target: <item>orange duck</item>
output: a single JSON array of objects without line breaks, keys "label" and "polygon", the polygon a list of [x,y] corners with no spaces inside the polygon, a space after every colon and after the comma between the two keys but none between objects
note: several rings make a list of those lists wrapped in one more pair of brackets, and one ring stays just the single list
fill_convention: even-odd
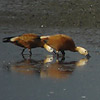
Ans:
[{"label": "orange duck", "polygon": [[35,34],[29,33],[28,34],[24,34],[19,36],[11,37],[9,37],[3,38],[3,42],[9,42],[21,47],[23,47],[23,49],[21,53],[23,55],[24,52],[27,47],[30,53],[30,56],[32,54],[31,49],[34,48],[39,47],[43,47],[44,43],[40,38],[41,37]]},{"label": "orange duck", "polygon": [[[74,52],[79,52],[79,53],[88,57],[90,57],[88,51],[84,48],[79,46],[75,46],[75,44],[71,37],[68,36],[63,34],[55,34],[57,35],[45,36],[41,36],[40,39],[41,37],[42,41],[43,39],[46,44],[46,48],[45,49],[50,52],[54,52],[52,51],[56,50],[56,54],[58,55],[59,50],[61,52],[63,56],[65,56],[65,52],[63,51],[68,50]],[[47,49],[47,45],[52,48],[48,49]],[[50,50],[53,49],[54,49],[54,50]]]}]

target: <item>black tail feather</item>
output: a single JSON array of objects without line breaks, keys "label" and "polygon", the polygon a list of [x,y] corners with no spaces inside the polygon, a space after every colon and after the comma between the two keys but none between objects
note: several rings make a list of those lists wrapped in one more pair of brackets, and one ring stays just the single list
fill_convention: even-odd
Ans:
[{"label": "black tail feather", "polygon": [[5,37],[7,38],[3,38],[2,42],[10,42],[10,39],[14,37]]}]

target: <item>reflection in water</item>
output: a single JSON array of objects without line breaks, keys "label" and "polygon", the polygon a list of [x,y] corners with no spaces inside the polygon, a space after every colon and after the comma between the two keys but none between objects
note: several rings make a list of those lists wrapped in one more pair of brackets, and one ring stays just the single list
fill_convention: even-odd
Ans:
[{"label": "reflection in water", "polygon": [[78,61],[75,61],[65,62],[63,59],[59,61],[60,60],[56,60],[52,57],[54,56],[46,56],[48,57],[44,60],[37,60],[37,61],[30,58],[22,60],[22,61],[11,64],[11,66],[9,66],[9,70],[15,72],[23,73],[24,74],[28,74],[32,75],[37,74],[42,78],[47,78],[47,77],[59,79],[68,78],[72,73],[75,69],[76,67],[80,67],[86,65],[88,61],[89,60],[85,58]]},{"label": "reflection in water", "polygon": [[[75,67],[80,67],[86,65],[86,64],[88,61],[89,60],[85,58],[83,59],[82,59],[78,61],[64,62],[63,60],[59,61],[57,60],[53,63],[48,63],[50,64],[46,63],[45,64],[41,69],[41,73],[40,74],[41,78],[49,77],[58,79],[61,78],[66,78],[70,76],[75,69]],[[48,59],[49,62],[52,58],[50,56],[50,59],[48,58],[44,61],[48,61],[46,60]]]}]

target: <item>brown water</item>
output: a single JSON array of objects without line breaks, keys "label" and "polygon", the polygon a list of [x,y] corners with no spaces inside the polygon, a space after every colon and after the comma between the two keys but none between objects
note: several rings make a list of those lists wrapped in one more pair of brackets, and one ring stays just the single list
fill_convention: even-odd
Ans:
[{"label": "brown water", "polygon": [[[100,45],[99,12],[99,1],[93,1],[89,0],[85,1],[80,0],[76,2],[76,0],[72,1],[73,0],[60,0],[56,1],[49,0],[51,1],[45,0],[40,1],[35,0],[34,2],[30,0],[21,1],[17,0],[11,0],[7,2],[6,0],[1,0],[0,7],[1,8],[0,13],[0,51],[1,51],[0,58],[0,100],[38,100],[76,100],[83,100],[81,99],[90,100],[99,100],[100,94],[100,83],[99,79],[100,75]],[[19,35],[23,33],[27,33],[29,32],[35,33],[41,35],[50,35],[60,33],[65,34],[71,36],[77,45],[84,47],[90,52],[91,58],[87,59],[83,56],[77,53],[66,51],[65,61],[60,60],[62,59],[57,60],[52,54],[41,48],[37,48],[32,50],[33,54],[31,58],[26,54],[23,58],[20,54],[22,48],[21,48],[9,43],[2,43],[2,38],[9,36],[15,36]],[[28,54],[27,50],[25,53]]]}]

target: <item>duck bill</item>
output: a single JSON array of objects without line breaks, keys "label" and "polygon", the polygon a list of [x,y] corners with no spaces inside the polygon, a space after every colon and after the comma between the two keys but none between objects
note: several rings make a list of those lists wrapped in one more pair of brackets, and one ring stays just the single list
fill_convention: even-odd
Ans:
[{"label": "duck bill", "polygon": [[91,56],[88,54],[85,56],[89,59]]}]

